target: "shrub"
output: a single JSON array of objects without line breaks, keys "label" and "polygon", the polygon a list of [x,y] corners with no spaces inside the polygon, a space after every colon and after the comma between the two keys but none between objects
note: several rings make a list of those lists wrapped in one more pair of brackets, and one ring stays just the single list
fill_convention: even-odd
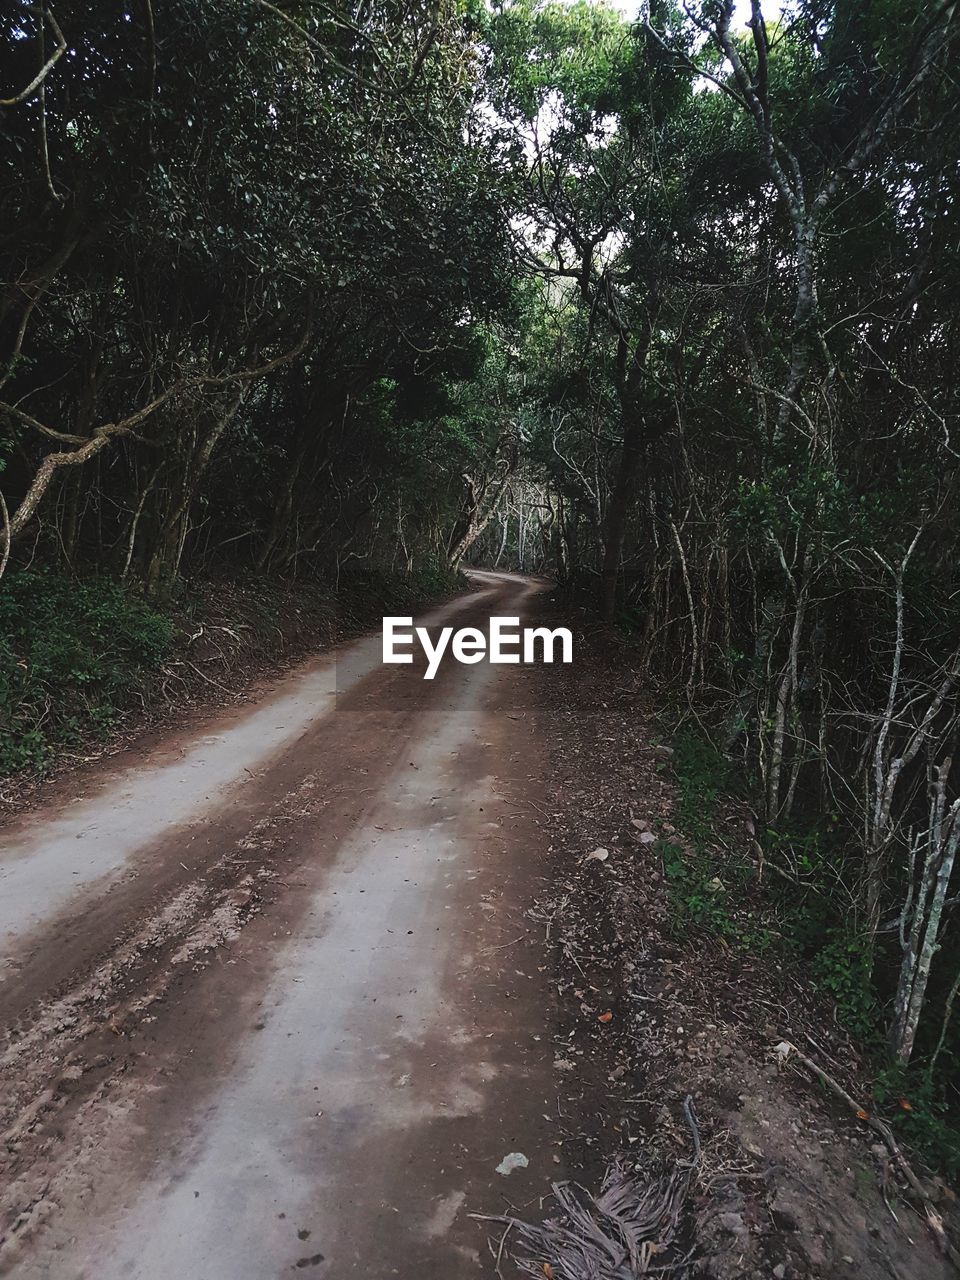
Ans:
[{"label": "shrub", "polygon": [[677,779],[678,797],[677,817],[683,830],[697,842],[711,838],[713,821],[718,799],[724,794],[729,794],[735,789],[736,778],[729,761],[705,738],[686,728],[674,737],[674,767]]},{"label": "shrub", "polygon": [[6,576],[0,585],[0,774],[45,764],[55,745],[73,741],[85,732],[106,733],[148,672],[158,668],[173,637],[170,620],[113,581],[103,578],[81,580],[47,571],[24,571]]}]

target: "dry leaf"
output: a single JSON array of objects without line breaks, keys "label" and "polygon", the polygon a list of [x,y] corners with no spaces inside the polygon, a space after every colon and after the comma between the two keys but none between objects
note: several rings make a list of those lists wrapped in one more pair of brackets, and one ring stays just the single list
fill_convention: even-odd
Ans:
[{"label": "dry leaf", "polygon": [[611,1011],[607,1011],[598,1015],[598,1022],[606,1024],[613,1020],[613,1014]]},{"label": "dry leaf", "polygon": [[865,1121],[869,1120],[869,1116],[868,1112],[861,1108],[856,1111],[856,1115],[858,1119]]},{"label": "dry leaf", "polygon": [[595,860],[603,862],[607,860],[609,856],[609,852],[606,848],[598,847],[588,854],[587,855],[585,861]]},{"label": "dry leaf", "polygon": [[543,1263],[542,1266],[544,1276],[549,1280],[554,1280],[555,1274],[554,1270],[549,1263]]}]

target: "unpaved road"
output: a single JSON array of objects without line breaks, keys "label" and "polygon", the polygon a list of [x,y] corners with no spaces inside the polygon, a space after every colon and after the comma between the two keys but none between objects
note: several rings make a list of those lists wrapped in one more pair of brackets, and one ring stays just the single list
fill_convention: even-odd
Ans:
[{"label": "unpaved road", "polygon": [[[545,850],[537,816],[543,769],[528,670],[445,661],[433,683],[421,680],[422,665],[383,668],[377,636],[313,660],[260,689],[252,701],[69,780],[40,808],[0,830],[0,1122],[4,1131],[0,1272],[33,1280],[261,1280],[290,1275],[451,1280],[494,1273],[485,1228],[468,1216],[534,1203],[557,1174],[556,1096],[551,1082],[553,1007],[538,930],[523,915],[538,887]],[[488,614],[535,615],[538,585],[504,575],[478,575],[478,589],[429,614],[428,624],[485,625]],[[511,1152],[523,1152],[530,1164],[504,1177],[495,1168]]]}]

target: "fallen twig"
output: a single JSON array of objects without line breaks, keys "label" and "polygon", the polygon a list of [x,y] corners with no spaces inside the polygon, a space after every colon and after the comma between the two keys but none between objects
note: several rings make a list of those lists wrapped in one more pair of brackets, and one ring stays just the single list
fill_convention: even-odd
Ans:
[{"label": "fallen twig", "polygon": [[507,948],[521,941],[528,936],[528,932],[526,931],[516,938],[506,943],[491,947],[485,948],[481,951],[482,955],[490,954]]},{"label": "fallen twig", "polygon": [[913,1193],[923,1206],[928,1224],[943,1253],[960,1269],[960,1252],[951,1243],[943,1225],[942,1217],[936,1209],[934,1202],[915,1174],[895,1139],[890,1126],[863,1107],[835,1080],[815,1062],[804,1054],[789,1041],[783,1040],[776,1047],[776,1051],[782,1062],[793,1056],[825,1087],[846,1105],[856,1118],[867,1124],[882,1138],[890,1153],[893,1160]]}]

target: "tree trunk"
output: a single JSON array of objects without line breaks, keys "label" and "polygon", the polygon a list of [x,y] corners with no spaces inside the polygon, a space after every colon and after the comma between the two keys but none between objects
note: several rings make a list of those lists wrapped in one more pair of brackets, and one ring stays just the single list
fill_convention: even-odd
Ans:
[{"label": "tree trunk", "polygon": [[512,436],[502,437],[498,452],[499,476],[482,487],[478,492],[473,480],[467,477],[471,494],[471,506],[466,529],[449,554],[449,565],[452,570],[457,570],[466,554],[486,528],[490,520],[497,511],[519,461],[518,441]]}]

